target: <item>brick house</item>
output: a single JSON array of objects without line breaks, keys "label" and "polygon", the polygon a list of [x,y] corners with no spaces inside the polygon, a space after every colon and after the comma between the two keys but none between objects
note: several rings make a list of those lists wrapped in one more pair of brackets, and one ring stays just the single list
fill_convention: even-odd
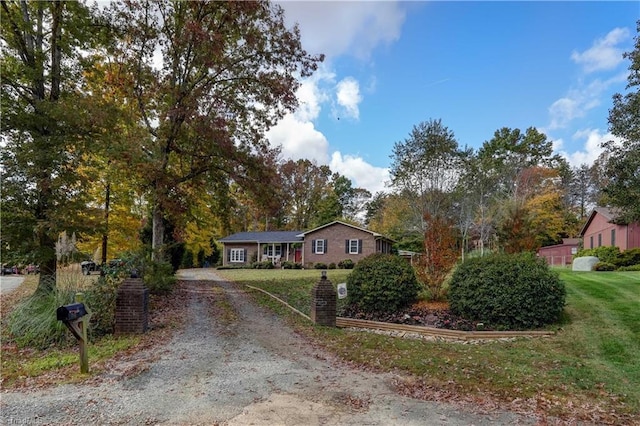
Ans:
[{"label": "brick house", "polygon": [[285,261],[300,263],[309,268],[316,263],[323,263],[327,265],[349,259],[356,263],[363,258],[373,253],[391,253],[393,240],[382,235],[357,226],[338,221],[330,223],[305,232],[295,231],[243,232],[228,236],[219,240],[223,245],[223,266],[234,265],[242,266],[250,264],[254,261],[272,261],[275,265]]},{"label": "brick house", "polygon": [[328,265],[332,263],[338,264],[342,260],[350,259],[355,263],[367,256],[377,253],[391,253],[393,240],[382,235],[353,225],[338,221],[335,221],[300,234],[304,239],[302,258],[302,262],[305,267],[310,267],[316,263],[323,263]]},{"label": "brick house", "polygon": [[630,224],[622,223],[616,220],[617,217],[615,209],[602,207],[598,207],[593,210],[582,229],[580,234],[583,239],[583,247],[586,249],[596,248],[602,246],[617,246],[622,251],[633,248],[640,248],[640,223],[636,222]]}]

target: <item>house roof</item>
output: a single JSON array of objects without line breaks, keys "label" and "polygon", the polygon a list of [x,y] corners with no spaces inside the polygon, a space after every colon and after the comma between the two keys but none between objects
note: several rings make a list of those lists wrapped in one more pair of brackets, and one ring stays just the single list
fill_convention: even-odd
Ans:
[{"label": "house roof", "polygon": [[579,235],[583,238],[586,231],[597,214],[599,214],[606,218],[608,222],[614,222],[617,218],[618,214],[618,210],[613,208],[603,207],[596,207],[591,213],[586,222],[582,228]]},{"label": "house roof", "polygon": [[334,225],[339,224],[359,230],[372,234],[376,238],[380,238],[385,239],[391,241],[395,241],[390,238],[378,233],[371,231],[367,229],[350,224],[340,221],[334,221],[329,223],[304,232],[297,235],[302,238],[306,235],[317,231]]},{"label": "house roof", "polygon": [[231,235],[218,240],[223,243],[293,243],[302,242],[303,238],[299,236],[300,231],[267,231],[263,232],[242,232]]}]

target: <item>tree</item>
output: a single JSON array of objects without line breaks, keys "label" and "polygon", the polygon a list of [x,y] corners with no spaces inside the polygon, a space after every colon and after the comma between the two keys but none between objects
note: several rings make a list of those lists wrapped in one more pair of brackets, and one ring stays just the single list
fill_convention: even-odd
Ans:
[{"label": "tree", "polygon": [[40,264],[39,292],[47,292],[55,287],[56,265],[55,243],[60,232],[82,230],[83,224],[77,222],[79,212],[87,207],[86,181],[76,172],[83,159],[83,153],[92,151],[98,145],[105,128],[109,128],[111,106],[84,90],[84,72],[93,68],[93,59],[91,53],[102,39],[90,9],[77,2],[49,2],[1,1],[0,15],[2,47],[1,71],[2,77],[1,106],[1,123],[4,145],[0,153],[3,166],[3,253],[32,253],[32,260]]},{"label": "tree", "polygon": [[604,190],[607,202],[611,205],[621,209],[621,219],[629,223],[640,220],[640,78],[640,21],[638,19],[634,50],[623,55],[631,61],[626,89],[629,91],[624,95],[618,93],[613,96],[613,106],[609,113],[609,126],[611,133],[621,138],[625,143],[617,144],[610,142],[603,145],[610,155],[606,168],[610,179]]},{"label": "tree", "polygon": [[[265,159],[273,159],[273,154],[265,138],[265,131],[298,105],[295,95],[299,78],[309,76],[323,57],[309,55],[302,49],[298,27],[285,28],[283,8],[266,2],[236,2],[147,0],[114,2],[107,13],[121,36],[111,51],[114,61],[121,65],[128,80],[128,98],[138,107],[139,119],[146,129],[147,136],[138,141],[144,152],[144,165],[138,169],[145,181],[151,205],[153,226],[152,246],[157,256],[165,241],[165,222],[176,222],[189,208],[190,199],[185,197],[214,186],[228,186],[230,180],[240,185],[252,188],[257,193],[272,189],[273,169],[264,166]],[[162,64],[155,64],[155,55],[161,56]]]},{"label": "tree", "polygon": [[287,228],[293,230],[304,230],[314,225],[317,212],[324,197],[329,191],[329,180],[332,174],[328,166],[324,165],[318,166],[315,162],[305,159],[301,159],[296,161],[290,160],[280,165],[281,186],[282,196],[286,198],[286,216]]},{"label": "tree", "polygon": [[450,194],[454,189],[461,174],[462,166],[462,159],[466,152],[459,149],[453,132],[443,125],[441,120],[430,120],[414,126],[408,138],[401,142],[396,142],[393,149],[391,171],[391,186],[397,192],[405,193],[410,199],[410,205],[413,215],[411,226],[417,226],[422,233],[427,228],[423,217],[427,213],[431,216],[446,216],[451,204]]}]

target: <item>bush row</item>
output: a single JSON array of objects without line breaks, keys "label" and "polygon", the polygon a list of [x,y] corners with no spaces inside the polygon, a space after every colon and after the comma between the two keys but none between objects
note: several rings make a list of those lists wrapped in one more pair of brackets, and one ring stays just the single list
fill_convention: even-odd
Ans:
[{"label": "bush row", "polygon": [[595,248],[579,250],[577,254],[573,257],[594,256],[601,262],[596,265],[594,269],[598,271],[609,271],[625,268],[621,270],[638,270],[636,269],[626,269],[640,264],[640,248],[629,249],[621,252],[619,248],[614,246],[603,246]]}]

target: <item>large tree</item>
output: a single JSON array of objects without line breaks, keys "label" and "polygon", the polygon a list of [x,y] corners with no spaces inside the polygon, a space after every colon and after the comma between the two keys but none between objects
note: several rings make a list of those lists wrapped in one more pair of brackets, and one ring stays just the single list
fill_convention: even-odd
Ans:
[{"label": "large tree", "polygon": [[422,234],[426,229],[425,212],[431,216],[448,217],[451,204],[451,194],[454,190],[460,178],[466,151],[459,148],[453,132],[443,125],[441,120],[430,120],[414,126],[408,138],[394,144],[391,169],[391,187],[398,193],[403,193],[409,201],[413,216],[411,225]]},{"label": "large tree", "polygon": [[176,223],[189,208],[189,197],[197,196],[197,189],[205,190],[213,185],[228,185],[229,179],[238,184],[251,187],[258,192],[272,188],[273,171],[264,167],[263,158],[273,157],[264,133],[279,119],[297,106],[296,92],[299,78],[309,76],[316,68],[322,56],[311,56],[302,49],[298,27],[285,27],[283,9],[266,1],[244,2],[146,0],[114,2],[107,12],[122,35],[112,49],[114,61],[123,67],[123,75],[127,75],[130,100],[137,105],[140,119],[147,131],[146,136],[137,142],[143,146],[144,164],[138,170],[145,179],[152,211],[153,230],[152,245],[157,255],[165,240],[165,222]]},{"label": "large tree", "polygon": [[55,244],[61,231],[72,232],[81,229],[83,224],[78,222],[77,212],[86,209],[86,182],[78,172],[84,153],[93,151],[107,128],[111,127],[108,104],[91,96],[85,89],[85,72],[91,69],[93,64],[91,53],[95,44],[101,40],[91,11],[78,2],[52,2],[2,1],[0,12],[2,51],[1,61],[2,87],[1,93],[2,161],[3,222],[2,237],[2,254],[30,253],[32,262],[39,262],[41,271],[38,291],[48,291],[55,287],[56,265]]},{"label": "large tree", "polygon": [[608,152],[608,160],[606,166],[607,173],[609,180],[604,190],[607,202],[612,206],[620,208],[622,213],[620,219],[627,222],[632,222],[640,220],[640,19],[637,23],[637,31],[634,50],[623,55],[631,61],[628,78],[627,93],[623,95],[618,93],[613,96],[613,106],[609,113],[609,123],[611,132],[622,139],[623,143],[619,144],[611,142],[605,144],[605,148]]}]

